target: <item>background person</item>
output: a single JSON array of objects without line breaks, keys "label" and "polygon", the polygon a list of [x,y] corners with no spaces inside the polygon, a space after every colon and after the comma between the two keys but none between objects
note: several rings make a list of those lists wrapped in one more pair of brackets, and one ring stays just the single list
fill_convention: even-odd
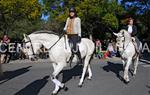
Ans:
[{"label": "background person", "polygon": [[9,57],[10,59],[10,53],[8,51],[8,44],[10,43],[10,39],[9,39],[8,35],[5,34],[3,37],[1,43],[2,41],[1,48],[1,63],[6,63],[8,59]]}]

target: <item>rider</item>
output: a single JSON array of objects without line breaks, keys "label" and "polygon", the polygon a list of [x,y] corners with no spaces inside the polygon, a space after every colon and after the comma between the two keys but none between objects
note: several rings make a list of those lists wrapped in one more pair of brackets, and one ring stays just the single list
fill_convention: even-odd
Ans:
[{"label": "rider", "polygon": [[138,38],[137,37],[137,28],[134,24],[134,19],[130,17],[129,19],[128,17],[128,25],[123,28],[126,29],[128,32],[128,34],[129,32],[134,39],[133,42],[137,51],[138,52],[139,52],[139,48],[138,47],[140,46],[140,42]]},{"label": "rider", "polygon": [[[2,39],[2,44],[1,48],[2,46],[2,51],[0,51],[0,52],[4,54],[1,56],[1,58],[3,62],[1,63],[5,63],[9,62],[11,55],[11,53],[9,51],[9,47],[8,46],[10,42],[10,40],[7,34],[4,34],[3,38]],[[6,59],[9,58],[8,60]]]},{"label": "rider", "polygon": [[73,45],[73,47],[71,47],[71,50],[73,55],[73,57],[75,53],[78,57],[81,64],[82,62],[82,60],[78,45],[77,44],[81,42],[81,21],[79,17],[78,18],[77,13],[75,9],[76,8],[71,7],[69,10],[69,17],[67,19],[66,24],[64,28],[65,33],[67,34],[67,38],[69,39],[69,43]]}]

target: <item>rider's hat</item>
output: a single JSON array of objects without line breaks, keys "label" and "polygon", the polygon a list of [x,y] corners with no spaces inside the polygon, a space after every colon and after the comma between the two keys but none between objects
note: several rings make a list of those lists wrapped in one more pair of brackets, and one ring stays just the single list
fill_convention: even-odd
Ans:
[{"label": "rider's hat", "polygon": [[73,7],[72,6],[69,10],[69,12],[75,12],[76,14],[76,9]]},{"label": "rider's hat", "polygon": [[[73,7],[72,6],[69,10],[69,14],[71,12],[74,12],[75,13],[74,17],[77,17],[78,16],[77,13],[76,9]],[[71,16],[70,18],[72,18]],[[69,16],[70,16],[71,15],[69,15]]]}]

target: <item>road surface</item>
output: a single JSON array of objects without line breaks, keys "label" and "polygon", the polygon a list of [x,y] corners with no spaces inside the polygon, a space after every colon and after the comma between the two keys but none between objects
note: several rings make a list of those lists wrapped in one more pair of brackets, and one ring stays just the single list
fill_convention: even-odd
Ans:
[{"label": "road surface", "polygon": [[[76,66],[75,64],[70,68],[69,66],[65,68],[64,68],[63,72],[59,75],[59,79],[63,81],[67,87],[69,89],[66,91],[62,90],[57,94],[60,95],[150,95],[150,64],[143,63],[141,62],[138,68],[137,74],[136,77],[132,77],[130,72],[130,80],[131,80],[129,84],[125,84],[122,80],[123,73],[122,69],[122,65],[120,60],[116,58],[112,58],[114,59],[101,60],[97,59],[92,59],[91,63],[93,74],[92,80],[87,80],[87,78],[85,78],[84,84],[82,88],[79,88],[77,85],[79,81],[79,77],[80,77],[82,71],[81,70],[82,66]],[[20,60],[12,61],[8,64],[3,64],[3,66],[5,73],[5,77],[1,77],[0,80],[0,95],[51,95],[52,90],[54,89],[54,84],[51,82],[50,77],[51,72],[52,73],[53,69],[51,64],[50,64],[48,59],[41,59],[36,62],[32,62],[28,60]]]}]

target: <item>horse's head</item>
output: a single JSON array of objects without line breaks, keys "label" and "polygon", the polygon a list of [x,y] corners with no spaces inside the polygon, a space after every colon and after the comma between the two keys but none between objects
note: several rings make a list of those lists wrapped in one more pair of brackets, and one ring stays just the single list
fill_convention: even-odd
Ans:
[{"label": "horse's head", "polygon": [[26,52],[28,56],[31,61],[35,61],[37,59],[36,56],[37,52],[39,48],[39,44],[34,41],[32,41],[34,40],[30,38],[32,37],[27,36],[29,35],[24,34],[24,41],[25,45],[24,43],[26,51]]},{"label": "horse's head", "polygon": [[118,47],[119,51],[123,51],[124,47],[124,43],[125,41],[124,37],[120,37],[116,38],[116,46]]},{"label": "horse's head", "polygon": [[116,37],[117,35],[116,42],[117,40],[116,45],[118,47],[119,51],[122,51],[124,47],[125,37],[124,35],[126,30],[121,30],[121,31],[117,33],[113,33]]},{"label": "horse's head", "polygon": [[131,41],[131,35],[128,33],[129,32],[124,29],[123,29],[118,32],[120,33],[113,33],[116,37],[117,35],[116,42],[117,40],[116,45],[119,49],[119,51],[122,51],[124,49],[124,45],[125,43],[129,43],[130,39]]},{"label": "horse's head", "polygon": [[122,29],[124,30],[120,30],[120,32],[116,33],[113,32],[114,35],[118,37],[117,38],[125,37],[124,36],[126,30]]}]

